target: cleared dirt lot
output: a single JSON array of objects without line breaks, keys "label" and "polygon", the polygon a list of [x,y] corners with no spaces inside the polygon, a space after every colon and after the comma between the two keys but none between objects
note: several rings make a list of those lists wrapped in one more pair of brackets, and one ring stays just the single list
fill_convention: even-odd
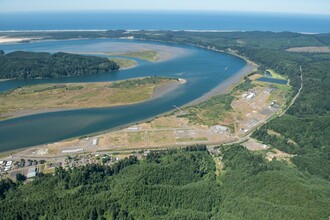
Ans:
[{"label": "cleared dirt lot", "polygon": [[241,145],[245,146],[248,150],[254,151],[259,150],[264,150],[268,148],[268,146],[264,144],[258,142],[252,139],[249,139],[249,140]]},{"label": "cleared dirt lot", "polygon": [[261,87],[258,87],[245,93],[241,94],[241,97],[233,101],[231,105],[234,110],[235,119],[235,128],[236,128],[235,132],[239,134],[242,133],[246,133],[256,126],[263,122],[277,111],[277,109],[270,106],[268,99],[270,95],[269,93],[265,92],[265,89]]},{"label": "cleared dirt lot", "polygon": [[300,47],[290,48],[285,51],[294,52],[299,52],[316,53],[330,53],[330,47],[326,46],[322,46],[318,47]]}]

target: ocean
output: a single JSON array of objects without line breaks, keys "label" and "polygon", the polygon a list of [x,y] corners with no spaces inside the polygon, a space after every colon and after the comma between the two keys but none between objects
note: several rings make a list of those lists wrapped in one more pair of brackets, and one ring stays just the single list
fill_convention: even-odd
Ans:
[{"label": "ocean", "polygon": [[330,15],[313,15],[291,14],[267,13],[210,12],[199,12],[195,11],[191,12],[173,11],[100,11],[96,12],[58,12],[0,13],[0,31],[39,30],[113,30],[117,29],[134,30],[204,30],[231,31],[271,31],[278,32],[285,31],[307,33],[330,33]]}]

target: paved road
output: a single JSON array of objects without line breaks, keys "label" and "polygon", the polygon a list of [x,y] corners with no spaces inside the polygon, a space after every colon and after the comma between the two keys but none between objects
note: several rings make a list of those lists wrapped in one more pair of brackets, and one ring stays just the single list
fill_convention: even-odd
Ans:
[{"label": "paved road", "polygon": [[300,73],[301,85],[297,93],[294,97],[291,102],[288,106],[285,111],[284,111],[278,116],[281,116],[285,114],[290,107],[294,104],[296,100],[299,96],[303,88],[303,77],[302,68],[300,65]]}]

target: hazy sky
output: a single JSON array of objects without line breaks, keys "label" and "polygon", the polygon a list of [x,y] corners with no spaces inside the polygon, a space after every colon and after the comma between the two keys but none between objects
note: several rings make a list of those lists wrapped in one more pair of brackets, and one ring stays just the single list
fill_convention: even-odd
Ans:
[{"label": "hazy sky", "polygon": [[0,0],[0,11],[4,12],[25,11],[47,11],[82,10],[208,10],[231,11],[247,11],[270,12],[286,12],[301,13],[322,14],[326,14],[330,15],[330,0]]}]

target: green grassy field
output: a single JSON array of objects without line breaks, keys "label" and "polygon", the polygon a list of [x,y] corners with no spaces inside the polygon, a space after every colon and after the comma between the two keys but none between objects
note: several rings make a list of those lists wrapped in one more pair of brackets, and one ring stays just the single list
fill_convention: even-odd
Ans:
[{"label": "green grassy field", "polygon": [[188,118],[191,123],[194,123],[206,125],[210,126],[215,125],[220,121],[224,119],[226,113],[230,111],[232,111],[232,109],[230,105],[234,98],[230,95],[220,95],[211,98],[199,104],[192,106],[187,107],[182,110],[188,111],[187,115],[182,116]]},{"label": "green grassy field", "polygon": [[283,79],[287,80],[288,78],[289,77],[280,74],[271,69],[267,69],[268,72],[269,70],[270,74],[271,72],[272,78],[279,79]]}]

